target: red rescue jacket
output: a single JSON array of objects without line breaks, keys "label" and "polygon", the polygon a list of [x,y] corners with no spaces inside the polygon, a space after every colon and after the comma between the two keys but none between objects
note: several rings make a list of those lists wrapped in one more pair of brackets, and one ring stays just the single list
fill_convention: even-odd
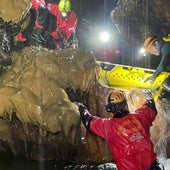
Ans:
[{"label": "red rescue jacket", "polygon": [[156,154],[155,154],[153,145],[150,139],[150,127],[156,115],[155,111],[146,105],[143,106],[143,107],[135,111],[135,113],[129,114],[122,118],[115,118],[109,119],[105,118],[101,118],[93,116],[94,119],[90,122],[90,131],[106,140],[109,146],[112,153],[112,155],[116,163],[118,170],[147,170],[152,164],[155,159],[156,161]]},{"label": "red rescue jacket", "polygon": [[66,20],[62,18],[61,14],[58,8],[58,5],[57,4],[53,4],[49,3],[48,2],[47,7],[50,13],[56,17],[56,29],[55,31],[50,33],[53,38],[57,40],[58,39],[63,39],[63,38],[67,41],[75,30],[77,26],[77,17],[74,11],[72,9],[71,11],[68,15],[67,19]]}]

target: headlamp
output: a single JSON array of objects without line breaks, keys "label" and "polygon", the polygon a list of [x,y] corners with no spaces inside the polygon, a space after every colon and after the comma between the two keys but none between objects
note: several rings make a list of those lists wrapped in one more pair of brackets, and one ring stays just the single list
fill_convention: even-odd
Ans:
[{"label": "headlamp", "polygon": [[68,14],[67,12],[61,12],[62,18],[65,19],[67,18]]}]

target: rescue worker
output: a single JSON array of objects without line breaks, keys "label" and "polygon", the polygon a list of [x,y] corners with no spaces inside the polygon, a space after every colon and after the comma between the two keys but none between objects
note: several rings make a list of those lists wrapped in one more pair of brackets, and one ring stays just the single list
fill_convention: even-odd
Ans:
[{"label": "rescue worker", "polygon": [[[28,25],[27,28],[19,32],[16,38],[17,42],[17,44],[16,48],[19,50],[26,46],[32,45],[39,46],[39,45],[44,46],[46,43],[46,39],[45,41],[44,35],[46,28],[46,24],[49,12],[46,6],[47,0],[32,0],[32,2],[30,10],[29,9],[30,15],[30,20]],[[57,1],[55,0],[51,0],[52,2]]]},{"label": "rescue worker", "polygon": [[[159,75],[161,73],[165,71],[166,72],[170,72],[170,34],[166,37],[164,37],[160,42],[157,37],[153,36],[150,36],[145,39],[144,44],[145,51],[155,56],[160,56],[161,58],[161,60],[158,66],[152,76],[147,78],[145,81],[145,82],[149,81],[149,80],[154,82],[155,80]],[[168,94],[170,91],[170,77],[169,77],[163,82],[162,87],[163,85],[163,92],[160,97],[162,98],[166,97],[166,98],[170,95]]]},{"label": "rescue worker", "polygon": [[75,46],[75,40],[77,40],[75,36],[75,32],[77,25],[77,17],[75,13],[71,8],[71,5],[70,0],[60,0],[59,4],[48,3],[47,6],[48,9],[50,13],[51,14],[56,17],[53,17],[54,20],[49,21],[47,29],[47,32],[50,32],[46,39],[47,39],[48,45],[50,49],[57,49],[70,48],[74,46]]},{"label": "rescue worker", "polygon": [[[77,25],[77,17],[75,13],[71,8],[71,5],[70,0],[32,0],[32,7],[30,11],[32,15],[31,16],[30,22],[28,27],[30,27],[17,35],[17,40],[19,45],[19,49],[25,45],[30,45],[41,46],[46,47],[46,48],[55,50],[67,48],[73,48],[77,47],[77,40],[75,36],[75,32]],[[34,31],[31,31],[32,27],[32,23],[34,23],[33,30]]]},{"label": "rescue worker", "polygon": [[34,46],[39,44],[50,49],[57,50],[59,49],[70,48],[72,44],[75,37],[75,30],[77,26],[77,19],[76,15],[72,9],[71,10],[71,5],[70,0],[59,0],[61,1],[55,0],[32,0],[32,8],[36,10],[36,17],[34,30],[32,36],[31,35],[33,42],[32,40]]},{"label": "rescue worker", "polygon": [[35,10],[35,19],[34,26],[30,41],[31,45],[36,45],[36,46],[40,44],[40,45],[44,45],[46,41],[44,37],[44,33],[45,31],[47,18],[48,14],[48,10],[46,6],[46,1],[44,0],[32,0],[32,9]]},{"label": "rescue worker", "polygon": [[154,100],[150,92],[147,89],[144,94],[146,99],[146,103],[142,107],[138,109],[132,114],[129,113],[127,102],[124,93],[120,91],[116,90],[109,94],[108,98],[108,102],[106,106],[106,111],[113,113],[113,118],[102,118],[92,115],[82,103],[78,103],[79,110],[82,122],[87,129],[91,132],[105,139],[109,146],[114,160],[117,166],[118,170],[161,170],[158,163],[156,153],[154,152],[154,148],[153,144],[150,139],[150,135],[149,131],[153,121],[156,117],[157,113]]}]

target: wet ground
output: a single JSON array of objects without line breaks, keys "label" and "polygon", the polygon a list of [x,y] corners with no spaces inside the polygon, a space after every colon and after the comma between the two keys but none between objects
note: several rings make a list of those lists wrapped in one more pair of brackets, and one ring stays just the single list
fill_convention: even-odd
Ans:
[{"label": "wet ground", "polygon": [[52,161],[48,162],[41,162],[31,161],[21,158],[6,158],[4,159],[0,159],[0,170],[116,170],[115,167],[115,165],[111,163],[102,164],[98,165],[91,165],[85,164],[81,165],[77,165],[60,162],[56,162]]}]

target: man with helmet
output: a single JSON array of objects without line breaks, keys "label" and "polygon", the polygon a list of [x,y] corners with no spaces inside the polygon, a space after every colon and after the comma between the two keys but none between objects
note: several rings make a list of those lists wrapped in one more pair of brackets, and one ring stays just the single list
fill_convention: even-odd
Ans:
[{"label": "man with helmet", "polygon": [[[153,81],[156,79],[159,74],[165,71],[166,72],[170,72],[170,34],[166,37],[165,37],[160,41],[159,42],[158,38],[154,36],[150,36],[145,39],[144,43],[144,47],[146,51],[147,52],[155,56],[160,56],[161,58],[161,59],[160,63],[156,69],[156,70],[151,77],[148,77],[145,81],[145,82],[150,80]],[[164,91],[160,97],[167,97],[167,95],[166,94],[170,92],[170,77],[169,77],[162,83]]]},{"label": "man with helmet", "polygon": [[[47,37],[47,41],[50,49],[56,49],[71,48],[75,48],[74,45],[76,39],[75,35],[75,31],[77,26],[77,17],[75,13],[71,8],[71,5],[70,0],[60,0],[59,4],[55,4],[49,3],[48,2],[47,7],[51,15],[55,17],[54,18],[53,22],[50,22],[48,23],[47,32],[49,32],[48,36]],[[52,43],[49,43],[50,42]]]},{"label": "man with helmet", "polygon": [[60,0],[59,6],[59,10],[61,13],[62,18],[65,19],[68,17],[69,12],[71,12],[71,4],[69,0]]},{"label": "man with helmet", "polygon": [[150,92],[147,89],[144,93],[146,99],[146,103],[132,114],[129,113],[127,102],[124,93],[116,90],[110,93],[108,98],[108,102],[106,106],[106,111],[113,113],[113,118],[102,118],[92,115],[88,110],[82,103],[78,103],[79,110],[81,119],[85,127],[91,132],[105,139],[108,144],[118,169],[119,170],[161,170],[158,163],[156,159],[156,154],[155,154],[153,145],[150,139],[150,135],[149,131],[153,121],[156,117],[157,113],[154,100]]}]

